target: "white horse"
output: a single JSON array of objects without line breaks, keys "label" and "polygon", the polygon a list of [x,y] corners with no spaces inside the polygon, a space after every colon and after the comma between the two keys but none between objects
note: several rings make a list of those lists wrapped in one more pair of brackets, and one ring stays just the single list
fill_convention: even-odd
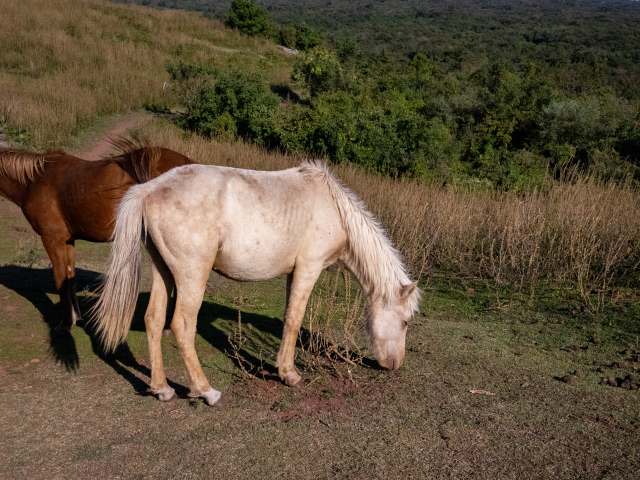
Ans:
[{"label": "white horse", "polygon": [[273,172],[254,171],[215,166],[191,165],[175,169],[147,183],[131,187],[123,199],[118,210],[110,262],[96,309],[97,326],[106,349],[111,350],[125,340],[132,320],[140,284],[140,238],[145,244],[152,260],[153,282],[149,305],[145,317],[152,373],[150,390],[162,400],[170,400],[176,393],[167,383],[162,364],[161,339],[166,313],[167,300],[175,285],[177,294],[175,311],[171,325],[187,370],[192,396],[202,396],[211,406],[221,399],[221,394],[210,386],[202,370],[194,348],[197,316],[211,269],[229,278],[242,281],[266,280],[287,273],[286,306],[282,342],[277,362],[279,376],[289,386],[302,386],[301,378],[294,366],[295,345],[309,296],[321,270],[340,259],[358,279],[366,295],[365,324],[378,363],[384,368],[395,371],[403,363],[408,322],[418,307],[421,292],[409,278],[401,260],[380,226],[358,198],[335,179],[323,163],[306,163],[297,168]]}]

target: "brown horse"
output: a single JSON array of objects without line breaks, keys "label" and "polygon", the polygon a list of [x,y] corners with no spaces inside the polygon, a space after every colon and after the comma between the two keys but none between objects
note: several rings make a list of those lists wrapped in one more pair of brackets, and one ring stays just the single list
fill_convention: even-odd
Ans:
[{"label": "brown horse", "polygon": [[55,281],[63,310],[63,318],[57,330],[69,330],[81,317],[75,289],[75,240],[79,239],[94,242],[106,242],[110,240],[114,226],[115,211],[122,197],[132,185],[145,182],[175,167],[192,163],[189,158],[169,149],[149,146],[147,141],[120,139],[111,141],[121,154],[117,156],[96,161],[88,161],[57,151],[39,154],[17,149],[0,148],[0,194],[19,206],[35,232],[39,234],[53,267]]}]

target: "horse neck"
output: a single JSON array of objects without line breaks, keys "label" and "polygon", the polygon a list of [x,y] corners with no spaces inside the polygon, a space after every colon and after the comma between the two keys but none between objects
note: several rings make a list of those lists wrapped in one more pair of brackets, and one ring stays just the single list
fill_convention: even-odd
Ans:
[{"label": "horse neck", "polygon": [[[341,259],[347,268],[357,279],[370,301],[380,298],[385,301],[393,297],[399,292],[403,285],[410,283],[401,263],[395,264],[394,259],[390,258],[382,259],[382,263],[386,263],[385,268],[380,269],[380,263],[374,264],[375,260],[364,258],[360,253],[350,248],[346,254]],[[390,257],[395,256],[395,252],[385,252]]]},{"label": "horse neck", "polygon": [[20,207],[23,205],[29,185],[22,184],[18,181],[11,178],[5,175],[0,175],[0,195],[1,195]]}]

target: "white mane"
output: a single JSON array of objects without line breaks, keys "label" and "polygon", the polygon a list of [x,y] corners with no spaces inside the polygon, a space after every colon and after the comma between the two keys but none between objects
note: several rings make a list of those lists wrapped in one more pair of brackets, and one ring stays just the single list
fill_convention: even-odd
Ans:
[{"label": "white mane", "polygon": [[[373,298],[380,298],[386,303],[389,299],[398,297],[401,293],[402,288],[412,283],[408,275],[399,253],[388,238],[384,229],[360,199],[337,179],[333,175],[324,163],[319,161],[304,162],[300,167],[301,172],[321,176],[329,189],[341,216],[343,225],[347,232],[349,248],[349,266],[363,286]],[[407,300],[413,312],[417,311],[421,292],[417,287]]]}]

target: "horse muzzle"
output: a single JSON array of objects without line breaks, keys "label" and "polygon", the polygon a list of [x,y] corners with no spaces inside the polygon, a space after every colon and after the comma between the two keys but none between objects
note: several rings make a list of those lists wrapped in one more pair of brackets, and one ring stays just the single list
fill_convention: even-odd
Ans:
[{"label": "horse muzzle", "polygon": [[403,362],[404,356],[399,358],[395,357],[388,357],[382,360],[377,361],[381,367],[389,371],[395,371],[399,369]]}]

